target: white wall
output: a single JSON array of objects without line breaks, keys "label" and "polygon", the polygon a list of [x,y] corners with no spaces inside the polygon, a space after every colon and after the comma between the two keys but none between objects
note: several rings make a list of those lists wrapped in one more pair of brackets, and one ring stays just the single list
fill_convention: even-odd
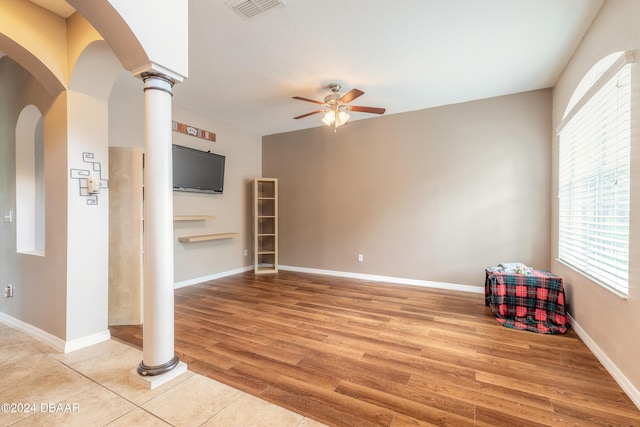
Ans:
[{"label": "white wall", "polygon": [[[108,325],[108,231],[109,198],[108,189],[101,189],[100,194],[93,196],[84,196],[86,190],[80,188],[86,185],[86,181],[72,178],[68,180],[68,229],[67,246],[68,250],[67,273],[67,341],[78,339],[98,333],[107,333]],[[108,159],[107,104],[105,100],[69,90],[68,95],[68,112],[69,116],[68,139],[68,169],[88,170],[90,175],[97,179],[108,179]],[[85,161],[85,153],[90,153],[93,157],[90,162]],[[87,203],[89,199],[96,200],[96,204]]]},{"label": "white wall", "polygon": [[[67,183],[68,198],[67,277],[67,327],[66,342],[97,335],[108,337],[109,194],[108,183],[109,176],[108,159],[108,96],[118,73],[123,69],[105,41],[99,40],[89,42],[95,35],[95,31],[84,21],[75,17],[72,34],[78,39],[90,43],[76,56],[67,94],[67,164],[69,179]],[[86,170],[91,178],[102,181],[104,186],[97,195],[87,195],[86,179],[77,179],[71,170]]]},{"label": "white wall", "polygon": [[[640,372],[638,361],[640,350],[640,217],[638,213],[640,209],[640,68],[638,64],[640,43],[640,2],[632,0],[610,0],[605,2],[598,15],[562,74],[554,89],[553,108],[553,129],[558,126],[572,93],[586,72],[601,59],[611,53],[618,51],[633,50],[637,62],[632,67],[631,170],[631,219],[629,297],[625,299],[619,297],[557,261],[558,224],[557,181],[558,157],[558,140],[554,132],[552,195],[552,230],[551,267],[554,272],[564,276],[568,300],[568,309],[581,327],[625,378],[621,381],[635,390],[635,402],[640,405]],[[633,395],[634,391],[627,388],[628,393]]]}]

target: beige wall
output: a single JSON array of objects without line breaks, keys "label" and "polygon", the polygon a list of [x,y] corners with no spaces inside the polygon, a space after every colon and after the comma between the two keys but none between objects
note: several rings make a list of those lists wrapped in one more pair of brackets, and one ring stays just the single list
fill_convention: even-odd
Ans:
[{"label": "beige wall", "polygon": [[[557,178],[557,138],[554,134],[553,160],[552,203],[553,212],[551,266],[554,271],[564,276],[570,312],[582,328],[635,388],[637,402],[640,385],[640,372],[638,361],[640,350],[640,247],[640,218],[637,213],[640,206],[640,151],[638,138],[640,127],[640,116],[638,112],[640,93],[637,87],[640,83],[640,68],[634,63],[632,70],[632,79],[631,168],[632,175],[629,298],[624,300],[557,261]],[[602,58],[616,51],[633,50],[636,62],[640,56],[638,49],[640,45],[640,2],[629,0],[613,0],[605,3],[554,88],[553,129],[559,124],[571,95],[585,73]]]},{"label": "beige wall", "polygon": [[[261,138],[229,125],[204,117],[175,106],[174,111],[174,119],[216,133],[217,142],[214,143],[178,133],[173,133],[173,143],[212,152],[226,156],[224,184],[224,193],[219,195],[201,194],[185,192],[174,192],[174,215],[213,215],[217,219],[205,221],[187,221],[174,223],[174,239],[175,281],[191,284],[193,279],[202,278],[248,266],[251,262],[250,252],[244,257],[244,250],[252,248],[251,231],[251,209],[250,182],[261,174]],[[182,243],[177,240],[179,236],[221,233],[228,232],[240,233],[239,237],[228,239],[194,243]]]},{"label": "beige wall", "polygon": [[[483,286],[485,267],[508,261],[520,261],[537,268],[549,268],[551,90],[542,90],[526,93],[352,122],[335,133],[327,126],[263,137],[263,176],[280,178],[280,263],[284,265],[442,282]],[[364,262],[357,262],[357,254],[364,254]]]},{"label": "beige wall", "polygon": [[[62,94],[53,99],[32,76],[9,57],[2,57],[0,61],[0,169],[0,213],[13,212],[13,222],[0,221],[0,286],[3,290],[8,283],[15,285],[14,298],[0,298],[0,312],[40,329],[54,336],[64,339],[67,333],[67,286],[67,247],[66,243],[67,223],[66,187],[68,174],[66,156],[66,95]],[[36,105],[44,118],[45,206],[45,250],[43,256],[26,254],[16,252],[16,221],[21,220],[16,210],[15,130],[19,113],[26,105]]]}]

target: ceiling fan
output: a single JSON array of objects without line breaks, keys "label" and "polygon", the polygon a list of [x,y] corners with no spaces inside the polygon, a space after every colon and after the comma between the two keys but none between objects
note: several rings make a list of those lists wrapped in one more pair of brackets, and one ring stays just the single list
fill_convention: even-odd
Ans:
[{"label": "ceiling fan", "polygon": [[350,105],[348,104],[365,93],[355,88],[340,96],[341,85],[337,83],[333,83],[327,87],[333,92],[326,96],[323,102],[302,97],[294,96],[294,99],[315,103],[323,106],[321,109],[295,117],[293,119],[300,119],[315,114],[325,112],[322,122],[329,126],[334,126],[334,131],[340,126],[348,123],[350,116],[346,111],[351,111],[378,114],[384,114],[386,109],[382,108]]}]

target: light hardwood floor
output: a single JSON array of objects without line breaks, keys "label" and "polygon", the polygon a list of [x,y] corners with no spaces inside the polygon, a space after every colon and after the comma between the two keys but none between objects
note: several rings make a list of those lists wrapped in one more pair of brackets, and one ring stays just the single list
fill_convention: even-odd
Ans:
[{"label": "light hardwood floor", "polygon": [[[336,426],[410,426],[417,425],[540,426],[573,425],[640,426],[640,412],[571,328],[566,335],[544,335],[508,329],[497,323],[484,303],[483,295],[289,272],[259,276],[249,272],[175,290],[175,350],[189,369],[326,424]],[[120,326],[111,328],[112,336],[136,346],[142,345],[142,327]]]}]

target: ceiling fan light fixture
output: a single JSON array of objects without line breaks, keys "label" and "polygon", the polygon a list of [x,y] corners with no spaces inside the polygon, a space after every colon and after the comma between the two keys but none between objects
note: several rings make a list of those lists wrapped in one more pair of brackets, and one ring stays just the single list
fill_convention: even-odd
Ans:
[{"label": "ceiling fan light fixture", "polygon": [[327,111],[321,121],[328,126],[335,126],[335,128],[339,127],[347,123],[350,117],[350,115],[341,109],[340,111],[337,107]]},{"label": "ceiling fan light fixture", "polygon": [[340,88],[340,84],[335,84],[328,85],[332,92],[324,98],[324,102],[297,96],[292,98],[320,105],[322,108],[293,118],[299,119],[320,113],[325,113],[321,121],[328,126],[334,126],[334,133],[338,127],[348,124],[350,116],[345,110],[377,114],[384,114],[386,109],[382,108],[348,105],[355,99],[364,94],[364,92],[358,89],[352,89],[345,94],[341,96],[339,92]]},{"label": "ceiling fan light fixture", "polygon": [[335,121],[336,119],[336,115],[334,110],[330,110],[328,111],[327,111],[322,120],[322,122],[326,124],[327,126],[331,126]]},{"label": "ceiling fan light fixture", "polygon": [[350,117],[350,115],[344,111],[340,110],[336,116],[335,125],[337,127],[341,126],[347,123]]}]

